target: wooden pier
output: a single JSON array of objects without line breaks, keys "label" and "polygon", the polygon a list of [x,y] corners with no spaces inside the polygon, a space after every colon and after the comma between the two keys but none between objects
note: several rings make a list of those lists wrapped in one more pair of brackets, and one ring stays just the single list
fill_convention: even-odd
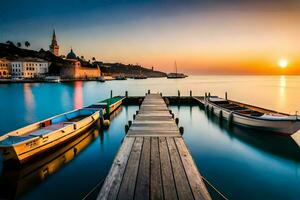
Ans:
[{"label": "wooden pier", "polygon": [[108,175],[105,180],[97,199],[168,199],[172,200],[177,199],[211,199],[206,187],[198,170],[182,138],[178,128],[161,95],[157,94],[148,94],[145,98],[135,119],[130,127],[126,136],[116,156]]}]

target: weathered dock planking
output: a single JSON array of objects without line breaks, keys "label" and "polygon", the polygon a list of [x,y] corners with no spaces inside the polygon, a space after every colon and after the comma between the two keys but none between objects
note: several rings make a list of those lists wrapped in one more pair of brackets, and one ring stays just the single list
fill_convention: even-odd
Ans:
[{"label": "weathered dock planking", "polygon": [[138,113],[129,130],[116,156],[108,175],[105,180],[97,199],[99,200],[106,199],[168,199],[172,200],[177,199],[211,199],[200,174],[183,140],[174,119],[172,117],[162,97],[158,94],[148,94],[145,98]]}]

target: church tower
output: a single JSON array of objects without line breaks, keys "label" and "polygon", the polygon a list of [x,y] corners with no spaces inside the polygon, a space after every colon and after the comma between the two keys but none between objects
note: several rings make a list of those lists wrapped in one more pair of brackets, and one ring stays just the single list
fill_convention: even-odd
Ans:
[{"label": "church tower", "polygon": [[53,30],[52,41],[50,46],[49,47],[50,52],[57,56],[59,56],[59,47],[57,43],[56,37],[55,30]]}]

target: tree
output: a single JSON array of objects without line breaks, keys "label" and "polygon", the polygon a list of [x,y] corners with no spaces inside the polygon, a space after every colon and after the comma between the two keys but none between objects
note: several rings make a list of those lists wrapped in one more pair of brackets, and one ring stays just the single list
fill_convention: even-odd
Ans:
[{"label": "tree", "polygon": [[91,60],[96,61],[96,58],[94,57],[91,58],[93,59]]},{"label": "tree", "polygon": [[25,41],[25,46],[28,48],[31,44],[27,41]]},{"label": "tree", "polygon": [[22,46],[21,43],[22,42],[17,42],[17,47],[21,48],[20,47]]},{"label": "tree", "polygon": [[6,41],[6,43],[12,46],[15,46],[13,42],[11,41]]},{"label": "tree", "polygon": [[81,56],[81,59],[84,60],[84,56]]}]

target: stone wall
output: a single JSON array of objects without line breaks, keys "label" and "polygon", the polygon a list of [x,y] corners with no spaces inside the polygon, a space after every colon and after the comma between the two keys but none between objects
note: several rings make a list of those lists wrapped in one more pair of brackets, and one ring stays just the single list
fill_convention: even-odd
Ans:
[{"label": "stone wall", "polygon": [[65,66],[61,68],[60,73],[61,78],[77,79],[81,79],[96,78],[100,77],[101,74],[99,69],[97,68],[84,67],[80,66],[68,65],[70,66]]}]

